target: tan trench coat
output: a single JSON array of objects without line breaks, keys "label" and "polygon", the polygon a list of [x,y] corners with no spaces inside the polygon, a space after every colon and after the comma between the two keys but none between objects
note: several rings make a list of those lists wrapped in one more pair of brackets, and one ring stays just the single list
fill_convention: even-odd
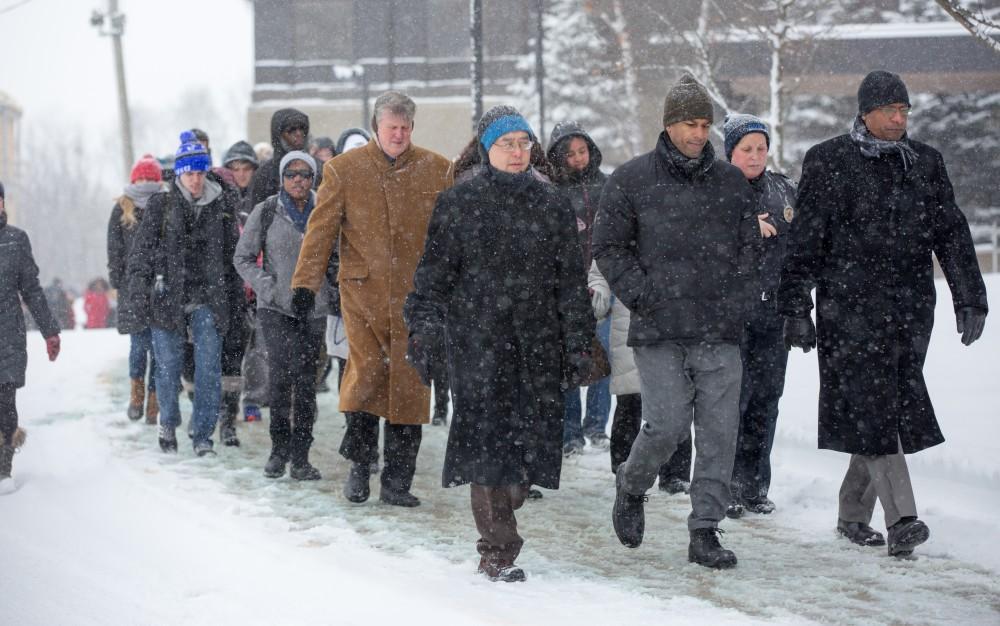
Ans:
[{"label": "tan trench coat", "polygon": [[362,411],[386,418],[393,424],[419,424],[429,422],[430,389],[422,385],[414,369],[405,360],[408,333],[402,314],[404,300],[413,288],[413,275],[423,252],[427,228],[438,193],[452,185],[451,163],[441,155],[412,145],[392,166],[374,139],[367,146],[341,154],[325,164],[316,206],[310,217],[292,283],[292,289],[303,287],[317,292],[325,276],[328,258],[340,237],[340,268],[338,277],[343,317],[348,336],[349,356],[341,388],[339,410]]}]

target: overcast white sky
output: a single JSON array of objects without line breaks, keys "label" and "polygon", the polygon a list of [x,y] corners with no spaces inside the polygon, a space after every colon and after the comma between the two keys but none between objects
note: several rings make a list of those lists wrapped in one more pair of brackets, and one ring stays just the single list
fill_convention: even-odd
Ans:
[{"label": "overcast white sky", "polygon": [[[210,108],[224,111],[225,123],[214,122],[215,128],[207,128],[217,153],[246,133],[246,109],[252,84],[253,58],[253,9],[251,0],[120,0],[119,9],[127,15],[123,44],[130,105],[136,113],[136,157],[144,152],[165,153],[176,150],[179,119],[190,119],[188,126],[207,126],[198,104],[207,100],[186,98],[186,111],[180,111],[184,94],[205,90]],[[24,111],[23,124],[25,134],[53,129],[82,128],[86,141],[113,141],[119,124],[111,39],[103,36],[88,22],[93,9],[107,10],[107,0],[32,0],[5,12],[23,0],[0,0],[0,89],[17,102]],[[118,143],[108,145],[111,170],[117,172],[121,151]],[[153,128],[153,120],[162,120],[164,128]]]}]

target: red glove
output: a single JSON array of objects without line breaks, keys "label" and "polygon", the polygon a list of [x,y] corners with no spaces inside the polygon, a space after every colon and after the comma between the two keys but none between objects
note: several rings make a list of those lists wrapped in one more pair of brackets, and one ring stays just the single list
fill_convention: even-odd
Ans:
[{"label": "red glove", "polygon": [[56,334],[46,338],[46,345],[49,361],[55,361],[59,354],[60,350],[60,338],[58,334]]}]

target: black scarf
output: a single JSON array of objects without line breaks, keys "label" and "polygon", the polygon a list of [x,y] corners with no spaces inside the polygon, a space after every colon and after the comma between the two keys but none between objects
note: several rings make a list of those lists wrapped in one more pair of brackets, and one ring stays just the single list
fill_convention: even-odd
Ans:
[{"label": "black scarf", "polygon": [[498,170],[488,163],[484,173],[486,177],[494,182],[498,187],[511,194],[518,194],[525,190],[534,178],[531,167],[523,172],[517,173],[509,173]]},{"label": "black scarf", "polygon": [[850,135],[853,142],[858,145],[863,155],[869,158],[877,158],[882,155],[899,153],[905,171],[908,171],[913,165],[917,158],[917,153],[909,143],[905,135],[898,141],[889,141],[876,138],[870,133],[860,115],[855,120]]},{"label": "black scarf", "polygon": [[660,151],[668,166],[675,170],[687,179],[694,180],[702,178],[709,172],[715,161],[714,148],[710,142],[706,143],[700,155],[693,159],[687,157],[676,147],[664,131],[660,136],[660,141],[663,147]]}]

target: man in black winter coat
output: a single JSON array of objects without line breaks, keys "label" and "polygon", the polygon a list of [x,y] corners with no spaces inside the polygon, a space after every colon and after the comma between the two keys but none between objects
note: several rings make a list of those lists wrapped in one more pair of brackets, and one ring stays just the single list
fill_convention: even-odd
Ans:
[{"label": "man in black winter coat", "polygon": [[[853,455],[840,491],[838,531],[860,545],[884,545],[884,538],[869,526],[876,498],[884,506],[889,555],[904,556],[929,537],[929,530],[918,516],[904,456],[943,442],[922,374],[933,322],[935,294],[932,253],[936,256],[951,289],[958,329],[966,346],[980,337],[988,310],[986,293],[966,219],[955,203],[953,190],[940,152],[905,135],[910,107],[907,89],[898,75],[876,70],[864,79],[858,90],[859,113],[850,132],[812,147],[805,156],[797,201],[798,218],[792,223],[790,247],[779,288],[778,307],[784,318],[785,344],[808,350],[818,343],[820,383],[819,414],[819,447]],[[816,289],[817,326],[810,317],[812,288]]]},{"label": "man in black winter coat", "polygon": [[714,110],[706,90],[687,74],[669,92],[664,104],[663,129],[655,149],[624,164],[611,176],[603,192],[593,239],[594,258],[614,293],[631,312],[628,345],[633,348],[640,379],[644,425],[633,444],[627,460],[618,467],[613,521],[618,538],[628,547],[637,547],[642,541],[644,526],[643,496],[655,481],[659,468],[689,434],[693,415],[696,455],[690,492],[691,500],[689,560],[711,567],[732,567],[737,563],[734,553],[719,546],[717,525],[725,516],[739,424],[741,367],[739,346],[750,289],[754,286],[757,247],[761,239],[755,215],[756,204],[751,188],[738,168],[717,159],[708,138]]},{"label": "man in black winter coat", "polygon": [[161,410],[159,444],[165,453],[177,450],[175,430],[180,423],[178,385],[185,343],[190,331],[194,346],[194,406],[192,416],[194,450],[200,456],[214,454],[211,437],[219,415],[222,381],[221,359],[222,339],[245,303],[242,286],[232,262],[238,236],[236,191],[208,173],[211,163],[207,150],[197,140],[192,132],[183,132],[175,164],[176,176],[168,191],[152,195],[128,260],[129,293],[136,316],[150,326],[157,365],[156,384]]},{"label": "man in black winter coat", "polygon": [[309,118],[305,113],[293,108],[276,110],[271,119],[271,144],[273,148],[273,155],[262,163],[254,174],[250,187],[249,202],[243,209],[249,214],[256,205],[280,191],[279,166],[284,155],[293,150],[304,150],[309,132]]},{"label": "man in black winter coat", "polygon": [[59,325],[51,313],[38,279],[38,268],[34,260],[28,236],[24,231],[7,224],[7,216],[4,206],[5,188],[0,182],[0,494],[9,491],[14,451],[24,443],[24,432],[19,428],[15,399],[17,389],[24,386],[27,359],[25,322],[21,305],[23,300],[46,341],[49,360],[55,360],[60,350]]}]

